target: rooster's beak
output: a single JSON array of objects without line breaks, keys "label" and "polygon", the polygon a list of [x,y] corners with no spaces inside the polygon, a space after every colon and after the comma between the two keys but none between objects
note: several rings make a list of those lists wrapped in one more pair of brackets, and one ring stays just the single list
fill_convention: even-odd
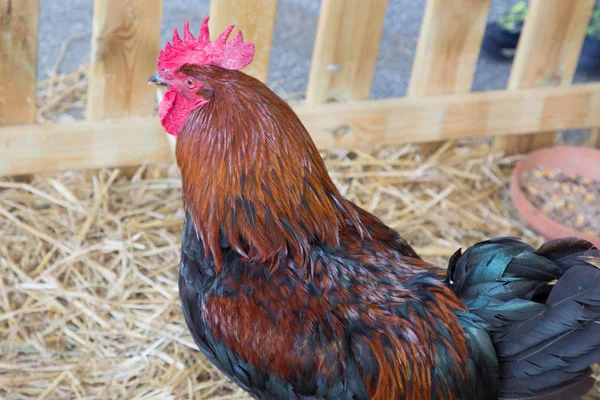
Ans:
[{"label": "rooster's beak", "polygon": [[149,78],[148,83],[149,84],[153,84],[157,85],[168,86],[167,82],[164,80],[163,79],[158,72],[156,73],[155,73]]}]

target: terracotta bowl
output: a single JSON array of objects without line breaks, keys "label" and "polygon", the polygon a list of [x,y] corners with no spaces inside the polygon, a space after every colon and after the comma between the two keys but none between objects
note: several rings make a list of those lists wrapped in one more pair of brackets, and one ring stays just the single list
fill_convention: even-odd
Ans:
[{"label": "terracotta bowl", "polygon": [[510,188],[511,201],[519,213],[526,221],[532,229],[547,239],[553,239],[565,237],[578,237],[592,242],[595,246],[600,248],[600,237],[594,236],[581,232],[555,221],[539,210],[527,199],[520,186],[520,179],[523,174],[540,166],[550,170],[556,168],[567,174],[588,177],[596,181],[600,181],[600,151],[591,148],[567,146],[559,146],[539,150],[531,153],[517,164],[512,174]]}]

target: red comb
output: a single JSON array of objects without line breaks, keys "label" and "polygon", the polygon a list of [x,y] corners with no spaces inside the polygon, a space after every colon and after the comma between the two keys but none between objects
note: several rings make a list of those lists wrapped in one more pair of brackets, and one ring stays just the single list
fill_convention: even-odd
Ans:
[{"label": "red comb", "polygon": [[174,32],[172,42],[165,45],[164,49],[160,51],[158,58],[158,66],[159,72],[174,71],[186,64],[205,65],[213,65],[232,70],[240,70],[252,62],[254,55],[254,44],[250,42],[244,42],[241,30],[231,42],[226,42],[235,26],[229,26],[215,41],[211,43],[208,25],[209,17],[205,17],[198,38],[194,38],[190,30],[188,20],[184,24],[184,37],[182,41],[176,28]]}]

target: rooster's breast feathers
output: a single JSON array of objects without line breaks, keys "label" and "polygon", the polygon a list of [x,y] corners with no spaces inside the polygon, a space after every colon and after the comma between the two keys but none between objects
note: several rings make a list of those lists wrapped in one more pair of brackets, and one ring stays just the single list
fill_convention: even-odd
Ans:
[{"label": "rooster's breast feathers", "polygon": [[[398,237],[386,247],[378,241],[361,241],[360,252],[348,233],[341,239],[344,245],[337,249],[314,246],[310,258],[314,268],[310,277],[290,266],[273,271],[243,262],[235,252],[224,250],[226,268],[216,275],[210,258],[206,258],[190,217],[184,229],[180,283],[181,298],[186,321],[200,349],[222,372],[260,399],[327,399],[456,398],[455,393],[463,393],[466,398],[474,398],[476,390],[494,393],[497,367],[491,342],[450,290],[425,262],[401,255],[404,242]],[[379,238],[387,233],[374,230],[370,233]],[[473,383],[489,378],[488,386]],[[482,399],[486,393],[478,393]]]}]

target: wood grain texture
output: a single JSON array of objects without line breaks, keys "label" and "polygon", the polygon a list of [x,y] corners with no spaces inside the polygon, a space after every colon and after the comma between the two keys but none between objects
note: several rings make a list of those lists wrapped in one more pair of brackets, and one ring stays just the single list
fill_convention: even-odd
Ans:
[{"label": "wood grain texture", "polygon": [[215,38],[230,25],[235,24],[236,28],[230,37],[235,35],[237,30],[242,30],[245,40],[255,43],[255,56],[253,62],[242,71],[264,82],[267,78],[277,6],[277,0],[211,0],[209,28],[211,33],[211,40]]},{"label": "wood grain texture", "polygon": [[147,85],[148,78],[155,72],[159,45],[162,16],[162,0],[95,0],[92,40],[92,49],[87,108],[87,118],[91,120],[130,115],[151,115],[155,105],[155,93],[153,88]]},{"label": "wood grain texture", "polygon": [[[516,134],[561,129],[576,129],[600,126],[600,83],[560,87],[526,89],[514,91],[480,92],[463,94],[297,106],[295,110],[311,134],[319,148],[362,147],[384,143],[425,142],[480,136]],[[69,125],[53,124],[6,127],[0,128],[0,175],[26,173],[60,169],[131,165],[135,165],[144,161],[153,162],[172,160],[172,153],[165,141],[165,133],[156,117],[131,117],[110,121],[88,121]]]},{"label": "wood grain texture", "polygon": [[18,126],[13,129],[0,128],[0,175],[41,172],[55,170],[87,168],[100,168],[106,166],[128,166],[139,165],[145,162],[155,162],[172,160],[172,156],[159,120],[155,117],[127,117],[111,120],[87,121],[71,124],[50,124]]},{"label": "wood grain texture", "polygon": [[488,14],[491,0],[428,0],[425,11],[408,89],[408,96],[419,96],[456,93],[465,93],[470,91],[479,54]]},{"label": "wood grain texture", "polygon": [[35,115],[36,99],[35,87],[36,83],[36,66],[39,4],[38,0],[0,0],[0,125],[27,124],[34,122]]},{"label": "wood grain texture", "polygon": [[588,139],[587,144],[589,147],[596,148],[600,149],[600,127],[596,128],[593,128],[590,132]]},{"label": "wood grain texture", "polygon": [[324,0],[321,9],[312,61],[306,98],[308,103],[314,104],[327,102],[331,100],[344,101],[369,99],[375,69],[387,5],[387,0]]},{"label": "wood grain texture", "polygon": [[[531,0],[528,12],[515,57],[508,85],[508,90],[513,90],[543,86],[552,86],[567,85],[572,82],[578,61],[581,49],[595,1],[589,0],[566,1],[562,0]],[[502,149],[508,154],[525,153],[542,147],[551,146],[554,142],[553,131],[516,137],[505,137],[495,140],[494,148],[498,150]]]},{"label": "wood grain texture", "polygon": [[[407,94],[409,96],[422,96],[455,93],[466,93],[470,91],[472,84],[485,28],[491,0],[428,0],[426,6]],[[433,143],[424,147],[423,152],[431,152],[437,149],[442,143]]]}]

